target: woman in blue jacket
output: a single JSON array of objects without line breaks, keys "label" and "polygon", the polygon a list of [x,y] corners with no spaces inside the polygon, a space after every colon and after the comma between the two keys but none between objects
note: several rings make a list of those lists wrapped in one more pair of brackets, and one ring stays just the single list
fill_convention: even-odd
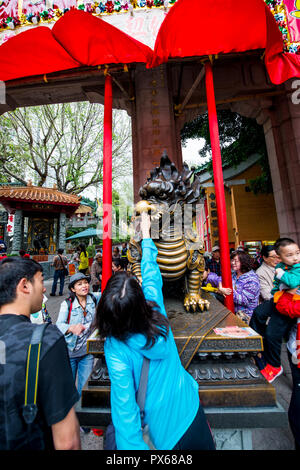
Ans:
[{"label": "woman in blue jacket", "polygon": [[151,438],[156,449],[169,450],[215,449],[211,433],[199,400],[198,384],[182,366],[172,332],[169,325],[163,301],[162,288],[162,280],[159,268],[156,262],[157,250],[149,235],[149,217],[143,212],[141,228],[143,237],[142,246],[142,258],[141,267],[143,283],[141,288],[136,279],[125,272],[118,273],[109,280],[97,308],[96,321],[100,334],[106,338],[104,347],[105,357],[111,382],[111,405],[112,419],[116,433],[117,450],[150,450],[142,438],[140,410],[135,400],[144,356],[150,359],[150,363],[145,406],[145,423],[148,424]]}]

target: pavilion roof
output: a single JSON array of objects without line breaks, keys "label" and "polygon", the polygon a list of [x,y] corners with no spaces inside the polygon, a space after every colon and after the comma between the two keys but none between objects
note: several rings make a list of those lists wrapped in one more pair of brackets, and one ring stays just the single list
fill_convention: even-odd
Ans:
[{"label": "pavilion roof", "polygon": [[19,202],[36,202],[48,204],[61,205],[65,205],[80,206],[80,197],[74,194],[70,194],[60,191],[55,188],[48,188],[29,185],[27,186],[21,186],[16,187],[8,186],[0,187],[0,202],[18,201]]},{"label": "pavilion roof", "polygon": [[89,214],[93,212],[93,210],[89,205],[81,204],[80,205],[77,209],[76,208],[75,214]]}]

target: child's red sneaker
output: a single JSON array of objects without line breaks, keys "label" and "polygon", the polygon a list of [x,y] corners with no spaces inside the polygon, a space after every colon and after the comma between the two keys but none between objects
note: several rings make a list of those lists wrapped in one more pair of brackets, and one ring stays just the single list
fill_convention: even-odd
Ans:
[{"label": "child's red sneaker", "polygon": [[264,369],[260,371],[269,383],[271,383],[284,372],[282,366],[278,367],[279,368],[271,366],[273,365],[267,364],[265,368]]}]

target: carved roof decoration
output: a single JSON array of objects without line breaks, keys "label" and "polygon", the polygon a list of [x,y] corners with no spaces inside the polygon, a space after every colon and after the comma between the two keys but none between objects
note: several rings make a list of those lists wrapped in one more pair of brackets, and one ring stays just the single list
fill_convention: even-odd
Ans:
[{"label": "carved roof decoration", "polygon": [[68,194],[53,188],[49,188],[43,187],[33,186],[29,184],[28,186],[20,186],[16,187],[8,186],[4,186],[0,187],[0,202],[4,203],[12,201],[25,202],[33,202],[57,205],[64,205],[79,206],[80,202],[80,196],[73,194]]}]

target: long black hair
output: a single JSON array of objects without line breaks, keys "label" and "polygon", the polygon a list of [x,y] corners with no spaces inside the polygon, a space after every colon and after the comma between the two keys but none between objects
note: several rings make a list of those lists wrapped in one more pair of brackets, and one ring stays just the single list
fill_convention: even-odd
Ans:
[{"label": "long black hair", "polygon": [[79,244],[78,248],[80,249],[80,254],[83,253],[86,255],[84,256],[88,256],[85,244]]},{"label": "long black hair", "polygon": [[159,336],[163,336],[166,340],[169,330],[169,323],[167,318],[159,312],[159,306],[154,302],[150,302],[146,300],[141,287],[138,282],[130,273],[124,272],[118,272],[110,278],[98,304],[96,312],[95,323],[101,337],[114,337],[122,341],[126,341],[132,334],[144,334],[147,340],[144,348],[152,347]]}]

